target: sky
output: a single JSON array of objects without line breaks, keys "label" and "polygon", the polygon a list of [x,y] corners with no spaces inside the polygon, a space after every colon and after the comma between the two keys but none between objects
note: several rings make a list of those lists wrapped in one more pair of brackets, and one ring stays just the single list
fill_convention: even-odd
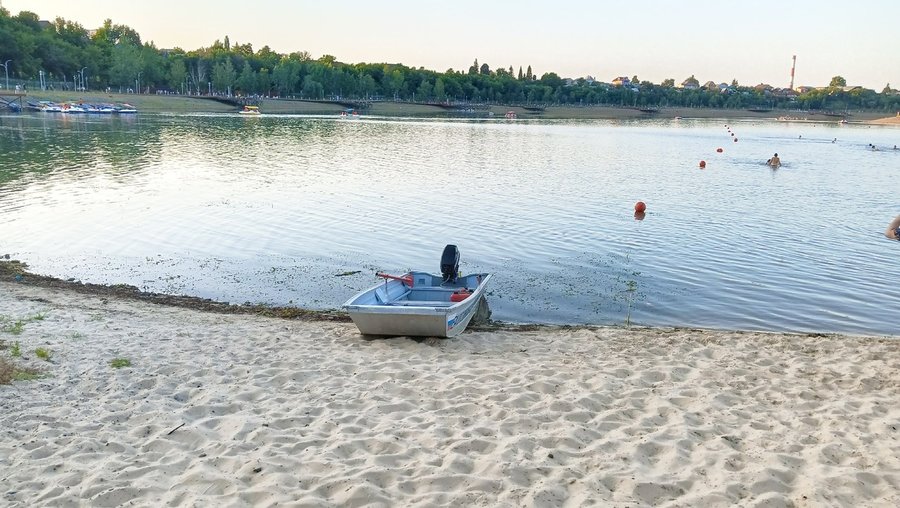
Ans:
[{"label": "sky", "polygon": [[49,21],[61,17],[90,29],[99,27],[106,18],[137,30],[144,42],[153,41],[158,48],[200,49],[228,36],[232,43],[250,43],[255,51],[267,45],[279,54],[305,50],[315,59],[327,54],[344,63],[396,63],[442,72],[448,69],[467,70],[475,59],[490,66],[525,70],[530,65],[537,76],[550,71],[569,78],[591,76],[606,83],[620,75],[658,83],[670,78],[679,83],[693,74],[699,81],[731,82],[734,78],[742,85],[768,84],[778,87],[789,86],[792,56],[797,55],[794,85],[825,86],[838,74],[850,85],[860,85],[880,92],[887,84],[900,89],[900,29],[900,0],[859,0],[852,2],[793,0],[718,1],[713,2],[566,0],[454,0],[446,3],[427,0],[342,1],[304,0],[152,0],[0,0],[13,16],[26,9]]}]

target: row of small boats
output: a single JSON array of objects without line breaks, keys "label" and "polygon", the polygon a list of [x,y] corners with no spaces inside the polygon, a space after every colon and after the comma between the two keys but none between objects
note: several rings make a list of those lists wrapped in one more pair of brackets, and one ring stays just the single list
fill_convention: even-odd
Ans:
[{"label": "row of small boats", "polygon": [[127,103],[113,104],[89,104],[81,102],[73,103],[58,103],[50,101],[45,101],[33,102],[29,101],[27,104],[29,110],[47,113],[62,113],[77,114],[81,113],[96,114],[132,114],[137,113],[137,109],[133,106]]}]

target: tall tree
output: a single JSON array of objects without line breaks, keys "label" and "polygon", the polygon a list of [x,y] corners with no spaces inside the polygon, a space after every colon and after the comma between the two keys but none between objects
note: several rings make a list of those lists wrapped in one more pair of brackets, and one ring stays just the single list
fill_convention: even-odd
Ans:
[{"label": "tall tree", "polygon": [[431,84],[427,79],[423,79],[416,91],[416,98],[420,100],[427,100],[431,97],[433,88]]},{"label": "tall tree", "polygon": [[444,81],[441,77],[438,77],[435,83],[433,92],[436,99],[440,101],[444,100],[446,95]]},{"label": "tall tree", "polygon": [[184,58],[181,54],[176,56],[170,56],[169,64],[168,81],[169,85],[172,89],[179,90],[183,93],[187,90],[184,90],[188,75]]},{"label": "tall tree", "polygon": [[257,81],[256,88],[260,94],[269,95],[272,87],[272,81],[270,73],[267,68],[263,68],[258,71],[257,77]]},{"label": "tall tree", "polygon": [[[300,64],[286,57],[273,69],[272,76],[273,84],[278,94],[283,96],[292,94],[295,92],[297,84],[300,82]],[[318,91],[317,87],[314,91]]]},{"label": "tall tree", "polygon": [[402,72],[398,69],[394,69],[388,78],[388,84],[387,82],[388,90],[396,97],[403,97],[404,86],[405,84],[405,78]]},{"label": "tall tree", "polygon": [[142,59],[141,52],[137,46],[126,42],[113,45],[112,52],[112,65],[109,70],[109,76],[110,84],[126,88],[137,87],[137,81],[141,76],[143,64]]},{"label": "tall tree", "polygon": [[829,87],[846,87],[846,81],[844,77],[837,75],[839,76],[834,76],[831,80],[829,84]]},{"label": "tall tree", "polygon": [[212,83],[213,89],[222,92],[231,93],[236,79],[236,72],[230,59],[226,59],[226,60],[215,65],[212,76]]},{"label": "tall tree", "polygon": [[236,79],[235,86],[236,90],[240,90],[243,94],[247,95],[255,93],[257,90],[257,86],[258,82],[256,73],[252,69],[249,62],[245,61],[240,76]]}]

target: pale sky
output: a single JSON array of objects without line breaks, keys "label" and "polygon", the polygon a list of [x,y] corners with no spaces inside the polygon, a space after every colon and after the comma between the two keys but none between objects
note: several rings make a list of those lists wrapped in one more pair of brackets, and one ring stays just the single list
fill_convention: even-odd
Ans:
[{"label": "pale sky", "polygon": [[334,0],[185,0],[0,0],[13,16],[26,9],[49,21],[59,16],[93,30],[107,18],[135,29],[145,42],[153,40],[158,48],[199,49],[228,36],[232,43],[251,43],[255,51],[266,45],[280,53],[308,51],[314,59],[328,53],[344,63],[396,63],[438,71],[465,70],[477,59],[493,68],[531,67],[538,76],[548,71],[574,78],[590,75],[607,83],[620,74],[657,83],[670,77],[679,82],[694,74],[699,81],[731,82],[735,78],[742,85],[768,84],[783,87],[789,85],[792,54],[797,56],[795,85],[825,86],[835,74],[843,76],[849,85],[861,85],[880,92],[887,83],[900,89],[900,0],[859,0],[852,2],[777,0],[690,2],[651,0],[605,2],[601,0],[512,1],[464,0],[437,2],[426,0]]}]

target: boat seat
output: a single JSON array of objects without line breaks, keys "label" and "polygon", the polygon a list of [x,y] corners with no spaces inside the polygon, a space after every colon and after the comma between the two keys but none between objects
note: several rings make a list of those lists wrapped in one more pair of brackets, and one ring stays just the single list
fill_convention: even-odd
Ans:
[{"label": "boat seat", "polygon": [[409,289],[406,289],[403,293],[395,297],[389,298],[382,302],[382,303],[389,304],[406,297],[409,295],[410,291]]},{"label": "boat seat", "polygon": [[435,307],[448,307],[453,305],[458,302],[431,301],[402,300],[398,301],[389,302],[389,305],[406,306],[412,306]]},{"label": "boat seat", "polygon": [[[457,292],[467,288],[458,287],[456,288],[434,287],[413,287],[412,290],[415,291],[423,291],[446,292]],[[471,288],[470,291],[474,291]]]}]

